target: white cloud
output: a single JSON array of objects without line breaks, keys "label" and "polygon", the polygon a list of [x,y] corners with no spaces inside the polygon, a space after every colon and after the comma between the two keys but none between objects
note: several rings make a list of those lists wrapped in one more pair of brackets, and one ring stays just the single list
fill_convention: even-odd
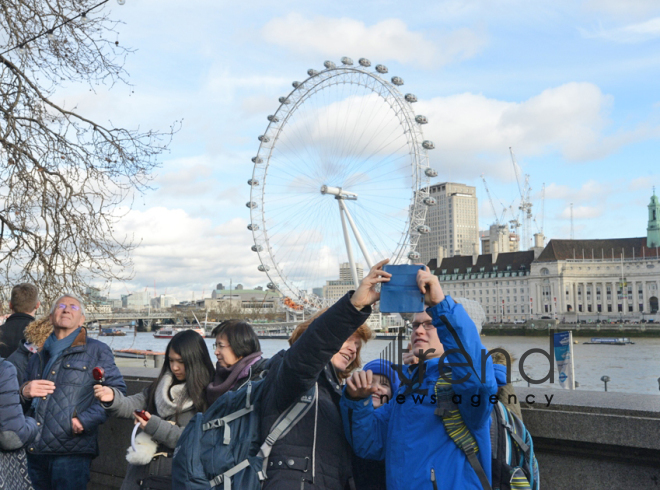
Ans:
[{"label": "white cloud", "polygon": [[434,67],[441,66],[456,60],[469,58],[480,52],[486,42],[484,34],[468,28],[461,28],[442,35],[437,40],[431,41],[419,32],[411,31],[405,23],[398,19],[387,19],[370,26],[361,21],[349,18],[331,18],[319,16],[308,19],[297,13],[291,13],[286,16],[269,21],[261,31],[265,41],[305,54],[320,54],[330,57],[338,58],[353,53],[357,56],[372,58],[374,63],[392,60],[405,64],[409,63],[425,67]]},{"label": "white cloud", "polygon": [[258,256],[250,250],[252,243],[251,237],[246,228],[247,220],[235,218],[214,227],[210,219],[194,218],[182,209],[170,209],[163,207],[154,207],[143,211],[132,210],[119,222],[118,232],[134,236],[135,242],[140,244],[132,254],[136,281],[151,286],[155,280],[159,290],[167,288],[169,293],[189,298],[191,289],[197,290],[205,285],[212,285],[232,278],[249,287],[267,282],[266,276],[257,271]]},{"label": "white cloud", "polygon": [[[576,203],[581,201],[581,203],[596,200],[604,200],[611,191],[611,185],[593,180],[589,180],[583,184],[580,188],[572,188],[567,185],[560,185],[553,183],[546,186],[545,193],[546,200],[564,200]],[[540,199],[540,192],[536,194],[535,199]]]},{"label": "white cloud", "polygon": [[508,150],[512,146],[517,155],[534,156],[558,152],[568,161],[589,161],[604,157],[626,144],[646,138],[657,137],[660,128],[642,124],[631,130],[610,130],[609,112],[614,98],[605,94],[594,84],[572,82],[546,90],[522,102],[511,102],[488,98],[480,94],[466,93],[420,101],[415,107],[416,113],[427,115],[429,122],[424,128],[425,135],[434,141],[436,149],[430,153],[432,164],[438,171],[465,178],[485,172],[488,177],[506,175],[513,178]]},{"label": "white cloud", "polygon": [[601,26],[593,30],[579,29],[583,36],[587,38],[600,38],[621,43],[636,43],[643,42],[660,37],[660,17],[656,17],[642,22],[614,28],[606,29]]},{"label": "white cloud", "polygon": [[[597,218],[603,215],[604,209],[603,207],[589,206],[573,206],[573,219],[586,219]],[[560,215],[557,217],[560,219],[570,219],[571,215],[571,210],[569,205],[568,207],[564,208]]]},{"label": "white cloud", "polygon": [[627,18],[644,18],[651,14],[660,10],[660,6],[656,0],[588,0],[583,4],[586,10],[603,13],[616,19]]},{"label": "white cloud", "polygon": [[628,186],[628,191],[640,191],[642,190],[649,191],[655,186],[660,185],[660,176],[656,175],[647,176],[636,178],[631,181]]}]

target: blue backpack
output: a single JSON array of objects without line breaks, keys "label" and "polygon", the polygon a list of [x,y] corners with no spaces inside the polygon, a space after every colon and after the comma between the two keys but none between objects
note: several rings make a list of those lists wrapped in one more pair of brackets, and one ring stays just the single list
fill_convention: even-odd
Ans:
[{"label": "blue backpack", "polygon": [[237,390],[228,392],[219,397],[206,412],[197,414],[185,428],[174,451],[172,473],[172,488],[191,490],[206,490],[222,485],[223,490],[258,490],[267,477],[266,468],[270,451],[277,440],[285,435],[307,412],[317,396],[317,385],[313,387],[282,413],[272,426],[266,441],[260,440],[260,428],[259,403],[266,381],[263,371],[259,380],[250,380]]},{"label": "blue backpack", "polygon": [[493,408],[491,416],[491,436],[492,458],[491,478],[493,490],[503,490],[520,489],[539,490],[539,472],[538,463],[534,453],[532,438],[522,421],[506,407],[503,403],[499,401]]}]

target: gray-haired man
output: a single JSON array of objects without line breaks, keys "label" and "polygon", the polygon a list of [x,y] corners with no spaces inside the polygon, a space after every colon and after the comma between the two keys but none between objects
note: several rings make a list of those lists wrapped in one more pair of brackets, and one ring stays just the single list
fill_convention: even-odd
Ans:
[{"label": "gray-haired man", "polygon": [[67,294],[60,297],[52,306],[50,316],[55,331],[46,341],[41,351],[30,359],[26,375],[27,382],[21,387],[21,396],[25,404],[29,404],[28,414],[34,417],[40,429],[34,441],[27,447],[29,472],[34,488],[39,489],[68,490],[85,489],[89,480],[91,460],[98,454],[97,429],[106,419],[106,412],[94,397],[93,388],[95,381],[92,376],[93,369],[98,366],[105,370],[104,385],[114,387],[125,393],[126,389],[123,379],[114,362],[113,354],[107,345],[97,340],[89,338],[84,327],[85,313],[83,304],[75,294]]}]

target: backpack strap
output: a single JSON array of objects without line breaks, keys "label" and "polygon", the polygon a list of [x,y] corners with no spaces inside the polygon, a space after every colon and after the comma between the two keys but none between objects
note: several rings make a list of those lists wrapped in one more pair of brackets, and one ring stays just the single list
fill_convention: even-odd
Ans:
[{"label": "backpack strap", "polygon": [[[513,417],[515,416],[505,406],[498,403],[497,405],[498,409],[502,411],[501,423],[511,437],[523,452],[527,456],[531,447],[521,438],[516,429],[513,425],[516,425],[516,421]],[[506,412],[507,417],[503,416]]]},{"label": "backpack strap", "polygon": [[217,476],[213,479],[209,481],[210,488],[223,484],[223,490],[231,490],[232,486],[231,477],[249,466],[250,462],[246,459],[241,462],[227,471]]},{"label": "backpack strap", "polygon": [[451,400],[454,394],[450,383],[441,376],[439,376],[436,382],[434,390],[436,395],[437,405],[435,413],[441,417],[444,426],[448,435],[465,454],[470,464],[473,468],[484,490],[491,490],[491,486],[488,478],[477,456],[479,449],[476,440],[465,424],[458,408]]},{"label": "backpack strap", "polygon": [[202,431],[206,432],[206,431],[224,426],[223,444],[228,446],[231,442],[231,432],[228,423],[248,414],[254,410],[254,405],[251,404],[250,397],[252,389],[252,384],[249,379],[247,383],[246,400],[246,407],[221,418],[215,419],[203,424],[202,425]]},{"label": "backpack strap", "polygon": [[299,401],[287,408],[278,418],[273,425],[266,439],[260,448],[258,456],[263,458],[263,464],[261,472],[259,472],[259,477],[263,480],[267,478],[267,468],[269,456],[275,443],[289,432],[307,413],[310,409],[314,400],[318,397],[318,385],[317,383],[300,397]]}]

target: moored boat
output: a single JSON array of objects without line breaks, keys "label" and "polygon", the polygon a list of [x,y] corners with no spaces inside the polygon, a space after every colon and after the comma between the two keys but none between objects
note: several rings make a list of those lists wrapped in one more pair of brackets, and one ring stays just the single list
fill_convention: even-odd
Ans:
[{"label": "moored boat", "polygon": [[177,333],[187,330],[192,330],[196,332],[202,336],[204,336],[204,332],[201,328],[181,327],[163,327],[155,332],[153,336],[155,338],[170,339],[174,337]]},{"label": "moored boat", "polygon": [[591,341],[582,343],[585,344],[590,344],[611,345],[620,345],[635,344],[628,338],[591,338]]}]

